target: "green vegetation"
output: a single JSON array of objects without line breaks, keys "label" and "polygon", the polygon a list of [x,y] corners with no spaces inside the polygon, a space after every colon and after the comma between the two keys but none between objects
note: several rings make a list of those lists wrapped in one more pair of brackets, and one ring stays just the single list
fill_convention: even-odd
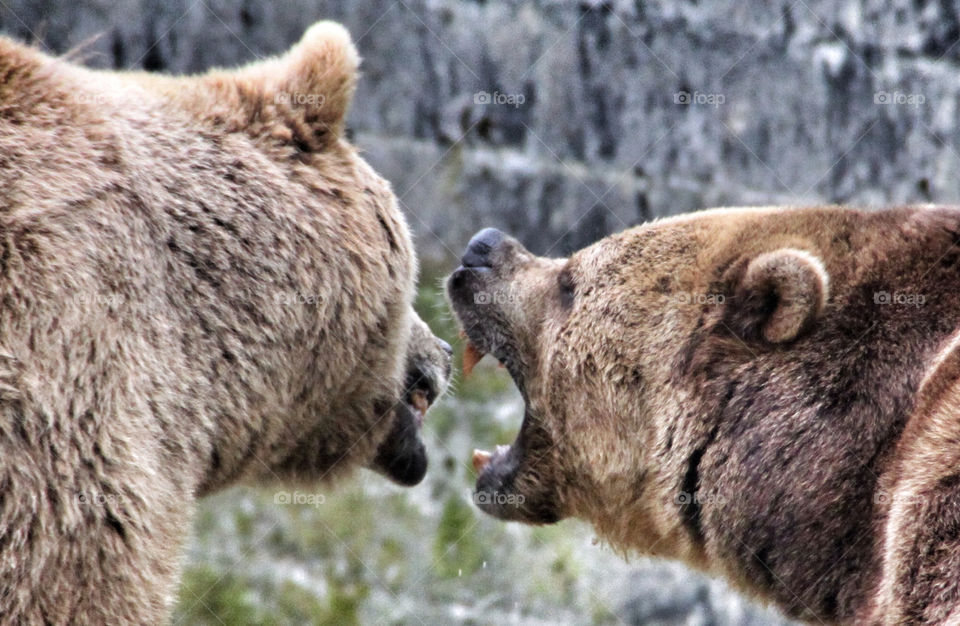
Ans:
[{"label": "green vegetation", "polygon": [[434,557],[438,575],[445,578],[451,578],[472,574],[481,567],[484,560],[483,547],[481,541],[476,535],[474,531],[477,524],[475,511],[462,499],[452,495],[445,503],[436,534],[434,546]]},{"label": "green vegetation", "polygon": [[225,623],[242,625],[263,623],[265,616],[253,599],[250,591],[241,579],[228,572],[221,573],[209,567],[196,566],[188,569],[184,574],[180,592],[180,604],[175,615],[175,622],[183,621],[195,624],[214,624]]}]

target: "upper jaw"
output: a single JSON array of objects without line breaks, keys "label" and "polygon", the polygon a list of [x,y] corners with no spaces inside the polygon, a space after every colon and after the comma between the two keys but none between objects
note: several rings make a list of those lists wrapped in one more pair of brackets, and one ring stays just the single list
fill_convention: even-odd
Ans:
[{"label": "upper jaw", "polygon": [[489,289],[490,270],[483,268],[461,268],[452,274],[447,283],[448,298],[470,345],[477,355],[490,353],[507,369],[523,397],[526,408],[519,434],[512,445],[499,445],[493,453],[480,450],[474,451],[473,464],[478,475],[474,500],[480,509],[497,518],[536,524],[554,523],[562,517],[548,469],[552,445],[537,417],[531,412],[527,386],[530,365],[512,334],[502,314],[494,304],[477,304],[473,294]]},{"label": "upper jaw", "polygon": [[527,369],[525,360],[512,337],[506,321],[498,310],[495,304],[477,304],[476,294],[490,290],[489,284],[492,272],[489,268],[470,268],[458,267],[447,280],[447,296],[469,344],[478,358],[489,353],[507,369],[518,388],[525,396],[525,373]]}]

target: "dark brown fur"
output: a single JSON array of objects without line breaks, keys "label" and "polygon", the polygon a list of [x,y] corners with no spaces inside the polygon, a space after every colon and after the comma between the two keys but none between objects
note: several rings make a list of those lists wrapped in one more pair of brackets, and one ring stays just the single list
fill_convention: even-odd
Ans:
[{"label": "dark brown fur", "polygon": [[[507,238],[486,268],[459,268],[448,285],[453,306],[471,340],[504,361],[522,384],[529,410],[519,440],[533,424],[548,443],[537,452],[537,474],[523,474],[532,458],[515,452],[495,456],[477,481],[479,490],[509,487],[550,502],[557,515],[587,518],[616,546],[676,558],[725,577],[797,618],[830,622],[944,622],[960,603],[957,445],[960,441],[960,392],[954,378],[942,384],[942,397],[922,404],[921,381],[938,381],[952,361],[951,339],[960,327],[960,209],[906,208],[872,212],[830,207],[711,211],[655,222],[610,237],[563,260],[537,259]],[[913,481],[923,484],[906,508],[891,513],[890,501]],[[485,509],[503,518],[543,522],[524,507]],[[481,290],[508,293],[493,305],[477,305],[471,296]],[[486,476],[505,474],[494,486]]]}]

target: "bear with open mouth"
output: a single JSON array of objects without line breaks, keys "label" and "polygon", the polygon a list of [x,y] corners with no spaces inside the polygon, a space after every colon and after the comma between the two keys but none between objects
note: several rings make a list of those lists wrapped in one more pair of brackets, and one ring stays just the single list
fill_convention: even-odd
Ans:
[{"label": "bear with open mouth", "polygon": [[574,517],[590,521],[601,536],[619,549],[682,560],[777,605],[791,617],[825,623],[960,623],[960,304],[960,208],[904,207],[870,212],[839,207],[716,209],[660,220],[612,235],[566,258],[540,258],[500,231],[487,228],[473,237],[447,284],[448,298],[466,337],[465,370],[488,352],[508,369],[527,407],[514,443],[474,454],[478,506],[495,517],[538,524]]}]

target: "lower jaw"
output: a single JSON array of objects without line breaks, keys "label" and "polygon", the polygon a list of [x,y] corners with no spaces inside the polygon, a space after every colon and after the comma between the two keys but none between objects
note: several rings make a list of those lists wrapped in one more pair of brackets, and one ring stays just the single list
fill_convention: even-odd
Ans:
[{"label": "lower jaw", "polygon": [[475,449],[472,458],[472,466],[477,475],[480,476],[495,456],[502,456],[508,454],[511,448],[511,445],[498,445],[494,454],[485,450]]},{"label": "lower jaw", "polygon": [[421,482],[425,475],[428,463],[427,453],[420,434],[423,417],[423,411],[415,403],[398,407],[398,413],[395,417],[395,421],[369,467],[402,486],[413,486]]}]

